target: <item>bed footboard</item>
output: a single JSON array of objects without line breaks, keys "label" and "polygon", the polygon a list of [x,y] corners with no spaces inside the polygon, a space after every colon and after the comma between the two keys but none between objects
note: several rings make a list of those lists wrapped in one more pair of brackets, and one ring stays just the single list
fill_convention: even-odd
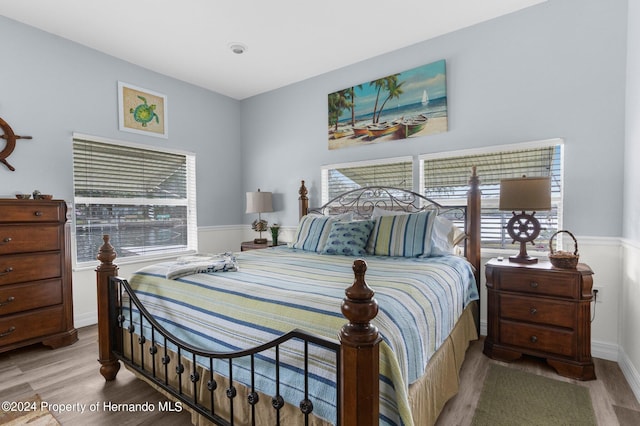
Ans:
[{"label": "bed footboard", "polygon": [[[381,340],[377,328],[370,323],[378,314],[378,305],[374,297],[374,292],[365,282],[366,263],[364,260],[357,260],[352,264],[355,278],[351,286],[345,290],[345,297],[342,304],[342,312],[348,321],[338,333],[339,343],[335,345],[338,356],[337,367],[337,423],[344,426],[353,426],[377,424],[379,415],[379,345]],[[144,375],[144,364],[142,369],[130,361],[124,353],[126,345],[123,341],[122,323],[127,320],[123,317],[122,292],[124,280],[117,278],[118,268],[113,262],[116,257],[116,252],[109,242],[109,236],[105,235],[97,258],[102,263],[96,268],[98,307],[98,335],[100,372],[107,381],[114,380],[120,368],[120,360]],[[193,402],[181,395],[182,387],[177,395],[165,379],[167,387],[163,386],[162,380],[158,380],[154,373],[147,377],[199,413],[205,416],[216,424],[225,425],[230,423],[200,406],[197,401]],[[143,335],[139,341],[141,350],[148,343]],[[125,310],[132,311],[131,301],[136,296],[131,296]],[[134,340],[131,335],[130,349],[133,353]],[[137,311],[146,311],[143,306],[138,306]],[[136,327],[129,327],[129,333],[133,333]],[[304,414],[307,409],[301,405],[300,409]],[[188,352],[193,353],[199,349],[191,348]],[[192,373],[191,380],[199,375]],[[160,326],[152,324],[152,330]],[[149,319],[144,319],[145,324],[149,324]]]}]

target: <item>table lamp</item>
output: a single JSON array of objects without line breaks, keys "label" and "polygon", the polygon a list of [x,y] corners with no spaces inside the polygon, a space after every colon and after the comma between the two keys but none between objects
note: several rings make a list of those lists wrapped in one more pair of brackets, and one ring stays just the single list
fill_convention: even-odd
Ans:
[{"label": "table lamp", "polygon": [[[505,227],[514,242],[520,242],[520,251],[518,255],[510,256],[509,261],[519,263],[530,264],[537,263],[538,259],[527,255],[526,244],[535,240],[539,235],[541,228],[540,223],[535,216],[536,211],[551,210],[551,190],[549,177],[528,177],[524,176],[520,178],[502,179],[500,183],[500,191],[499,210],[513,211],[513,215]],[[525,213],[532,210],[531,214]]]},{"label": "table lamp", "polygon": [[246,213],[258,213],[258,219],[252,223],[252,229],[260,233],[259,238],[254,239],[254,243],[259,244],[267,244],[267,239],[262,237],[262,232],[267,231],[267,221],[261,219],[261,213],[266,212],[273,212],[272,201],[272,192],[261,192],[259,188],[257,192],[246,192]]}]

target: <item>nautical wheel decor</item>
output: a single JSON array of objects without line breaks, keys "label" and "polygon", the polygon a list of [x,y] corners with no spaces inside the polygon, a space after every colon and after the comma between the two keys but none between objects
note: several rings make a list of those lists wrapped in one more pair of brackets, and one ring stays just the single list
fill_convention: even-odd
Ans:
[{"label": "nautical wheel decor", "polygon": [[0,128],[2,129],[3,133],[0,138],[5,140],[4,148],[0,152],[0,162],[4,164],[10,171],[15,171],[15,168],[5,159],[12,153],[15,148],[16,140],[21,139],[32,139],[32,136],[19,136],[14,133],[12,129],[7,122],[0,118]]},{"label": "nautical wheel decor", "polygon": [[517,214],[513,211],[513,215],[505,227],[509,235],[512,239],[514,243],[519,241],[520,245],[520,250],[519,255],[514,257],[514,261],[521,263],[533,263],[537,262],[537,259],[527,255],[526,246],[527,243],[532,242],[539,236],[541,228],[540,222],[538,220],[535,216],[535,211],[531,214],[525,213],[524,211]]}]

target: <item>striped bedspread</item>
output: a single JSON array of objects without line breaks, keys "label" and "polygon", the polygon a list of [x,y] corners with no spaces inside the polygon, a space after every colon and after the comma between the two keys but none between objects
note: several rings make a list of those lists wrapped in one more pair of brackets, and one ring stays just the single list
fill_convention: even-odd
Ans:
[{"label": "striped bedspread", "polygon": [[[326,255],[283,247],[242,252],[237,255],[238,271],[194,274],[174,280],[166,280],[165,275],[172,262],[161,263],[139,270],[129,282],[145,306],[167,329],[181,339],[210,350],[227,351],[251,348],[296,328],[335,339],[346,320],[340,311],[345,289],[353,282],[353,257]],[[453,256],[426,258],[399,258],[370,256],[364,258],[367,262],[366,282],[375,291],[380,310],[374,322],[383,338],[380,349],[380,424],[399,425],[413,425],[408,406],[408,386],[422,375],[429,359],[447,337],[467,304],[478,297],[472,270],[466,260]],[[335,418],[335,355],[310,361],[311,383],[310,392],[315,414],[331,421]],[[303,396],[299,375],[303,350],[301,345],[281,350],[280,391],[285,400],[297,406]],[[256,383],[258,390],[274,396],[274,369],[272,360],[261,357],[256,368],[263,369]],[[239,363],[234,371],[234,379],[246,384],[249,380],[248,368]]]}]

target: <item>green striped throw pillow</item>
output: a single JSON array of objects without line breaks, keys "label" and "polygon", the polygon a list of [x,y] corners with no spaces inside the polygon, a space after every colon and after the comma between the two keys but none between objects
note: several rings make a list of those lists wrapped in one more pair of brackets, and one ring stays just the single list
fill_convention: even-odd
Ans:
[{"label": "green striped throw pillow", "polygon": [[431,233],[433,225],[432,217],[434,213],[432,210],[418,213],[378,217],[375,229],[371,237],[373,240],[373,254],[383,256],[413,257],[424,256],[429,256],[431,249]]}]

